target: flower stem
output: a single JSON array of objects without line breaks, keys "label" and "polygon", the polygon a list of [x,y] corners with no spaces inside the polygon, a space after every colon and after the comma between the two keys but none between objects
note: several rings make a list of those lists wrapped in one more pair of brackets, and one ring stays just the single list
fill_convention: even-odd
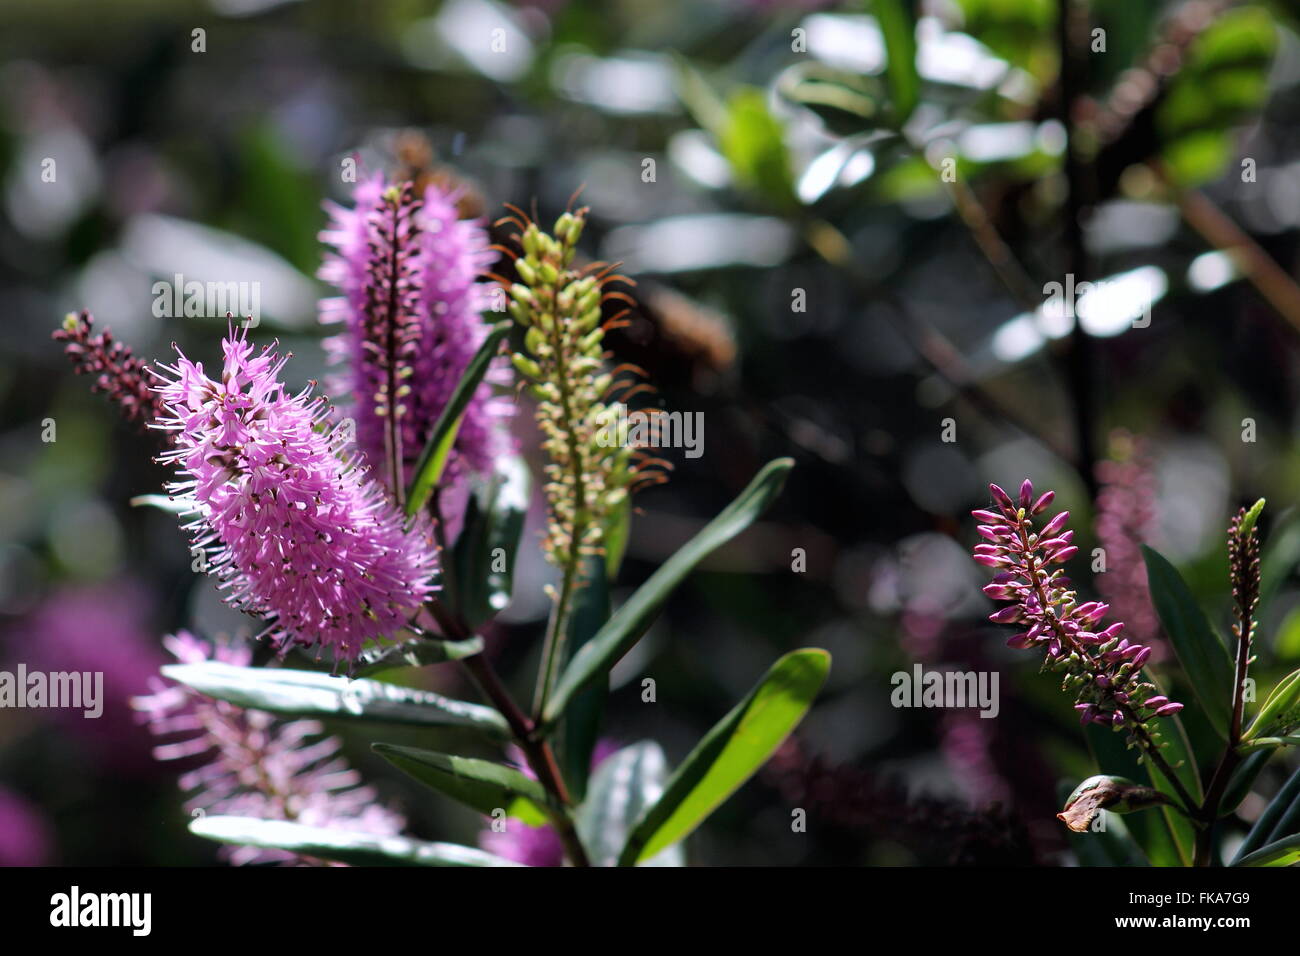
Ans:
[{"label": "flower stem", "polygon": [[[569,812],[572,802],[553,752],[545,741],[537,738],[534,723],[517,704],[486,657],[480,652],[461,661],[487,697],[505,719],[517,744],[521,749],[538,780],[554,799],[545,809],[563,844],[570,861],[574,866],[591,866]],[[462,641],[471,636],[468,628],[435,599],[427,606],[447,638]]]}]

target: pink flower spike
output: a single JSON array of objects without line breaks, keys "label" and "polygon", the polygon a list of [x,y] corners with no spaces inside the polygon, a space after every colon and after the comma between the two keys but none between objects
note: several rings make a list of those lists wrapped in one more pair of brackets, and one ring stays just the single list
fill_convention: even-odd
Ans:
[{"label": "pink flower spike", "polygon": [[1051,503],[1055,497],[1055,492],[1049,490],[1036,500],[1029,512],[1032,516],[1042,513]]},{"label": "pink flower spike", "polygon": [[367,641],[394,636],[409,624],[431,594],[436,557],[423,526],[404,530],[404,517],[344,451],[345,434],[342,428],[320,428],[330,411],[323,399],[309,400],[309,390],[290,396],[278,378],[286,360],[268,346],[256,354],[243,330],[226,336],[221,381],[209,379],[201,366],[182,355],[157,386],[174,444],[160,459],[175,466],[181,479],[168,487],[174,496],[192,499],[199,517],[185,527],[194,532],[193,546],[205,551],[231,606],[271,619],[270,635],[283,652],[292,643],[331,649],[336,661],[353,662]]}]

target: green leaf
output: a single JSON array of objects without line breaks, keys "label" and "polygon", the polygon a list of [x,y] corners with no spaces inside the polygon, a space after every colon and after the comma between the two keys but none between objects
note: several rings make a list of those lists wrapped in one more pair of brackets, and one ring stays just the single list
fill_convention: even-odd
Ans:
[{"label": "green leaf", "polygon": [[471,847],[447,843],[424,842],[400,836],[386,836],[304,825],[299,823],[234,816],[204,816],[193,821],[189,828],[196,835],[223,843],[282,850],[305,856],[357,865],[482,867],[514,866],[518,864]]},{"label": "green leaf", "polygon": [[509,332],[509,323],[502,323],[493,327],[473,357],[432,429],[427,442],[416,464],[412,481],[407,493],[406,512],[409,517],[417,514],[423,507],[430,493],[441,477],[460,426],[461,419],[475,392],[489,369],[501,343]]},{"label": "green leaf", "polygon": [[491,708],[446,697],[438,694],[363,678],[352,680],[319,672],[274,668],[243,667],[212,661],[195,664],[178,664],[162,667],[162,674],[210,697],[230,702],[239,706],[295,716],[354,718],[397,724],[474,729],[502,740],[509,738],[509,728],[499,713]]},{"label": "green leaf", "polygon": [[1223,817],[1234,813],[1249,793],[1255,781],[1272,754],[1272,749],[1266,748],[1250,753],[1237,768],[1229,780],[1220,803],[1219,816]]},{"label": "green leaf", "polygon": [[675,79],[675,88],[679,98],[697,124],[716,138],[720,135],[727,121],[727,106],[708,81],[693,65],[687,57],[675,54],[673,58]]},{"label": "green leaf", "polygon": [[889,82],[893,124],[896,128],[904,125],[917,105],[920,95],[920,79],[916,64],[916,22],[911,0],[873,0],[872,7],[883,33],[887,56],[886,76]]},{"label": "green leaf", "polygon": [[1233,862],[1232,866],[1247,867],[1281,867],[1290,866],[1300,863],[1300,834],[1271,843]]},{"label": "green leaf", "polygon": [[1142,545],[1142,552],[1147,566],[1149,589],[1161,623],[1200,702],[1204,713],[1217,732],[1225,739],[1228,731],[1233,682],[1233,667],[1223,643],[1212,629],[1180,574],[1164,557],[1146,545]]},{"label": "green leaf", "polygon": [[454,641],[435,639],[417,639],[390,646],[375,647],[362,652],[358,657],[354,673],[358,678],[402,667],[418,667],[459,660],[481,652],[484,648],[484,640],[477,635],[464,640]]},{"label": "green leaf", "polygon": [[[1300,508],[1289,508],[1281,515],[1270,530],[1269,540],[1261,550],[1261,562],[1260,607],[1270,608],[1274,596],[1300,562]],[[1280,636],[1277,640],[1279,654],[1284,661],[1291,658],[1284,653],[1283,642]],[[1296,656],[1300,656],[1300,640],[1296,640]]]},{"label": "green leaf", "polygon": [[[588,794],[577,812],[576,828],[594,866],[611,866],[615,864],[633,826],[642,814],[660,798],[667,775],[667,763],[662,750],[656,742],[644,741],[620,750],[603,761],[592,775]],[[671,847],[650,861],[646,865],[680,866],[685,864],[679,847]]]},{"label": "green leaf", "polygon": [[606,521],[603,535],[606,577],[610,581],[616,580],[621,567],[630,533],[631,497],[625,495],[613,508]]},{"label": "green leaf", "polygon": [[830,668],[830,655],[824,650],[811,648],[793,651],[779,659],[748,695],[706,734],[673,774],[659,800],[640,817],[619,857],[619,865],[634,865],[683,840],[757,771],[800,722],[824,683]]},{"label": "green leaf", "polygon": [[1247,742],[1261,738],[1287,735],[1300,723],[1300,668],[1280,680],[1266,699],[1255,719],[1242,737]]},{"label": "green leaf", "polygon": [[[575,800],[581,801],[586,791],[591,762],[603,718],[608,687],[594,684],[574,697],[565,711],[557,732],[557,750],[564,777]],[[587,584],[575,595],[566,644],[570,658],[594,636],[610,617],[611,603],[605,562],[598,556],[589,556],[584,559],[583,578]]]},{"label": "green leaf", "polygon": [[729,163],[737,185],[757,192],[777,207],[790,207],[795,201],[794,178],[784,138],[784,128],[778,119],[769,111],[764,91],[751,87],[743,87],[734,91],[728,101],[726,119],[718,136],[719,147]]},{"label": "green leaf", "polygon": [[487,816],[499,809],[531,826],[537,826],[548,822],[546,793],[539,783],[513,768],[486,760],[456,756],[415,748],[383,743],[374,743],[371,748],[404,772],[433,789],[462,803]]},{"label": "green leaf", "polygon": [[490,476],[478,479],[467,509],[463,528],[452,550],[452,561],[455,571],[455,606],[473,629],[507,607],[512,594],[515,559],[529,503],[530,478],[527,466],[519,456],[506,456],[498,459]]},{"label": "green leaf", "polygon": [[1222,13],[1195,39],[1156,109],[1155,123],[1162,145],[1162,156],[1167,174],[1178,184],[1187,188],[1216,179],[1236,154],[1233,129],[1257,113],[1267,96],[1270,67],[1277,45],[1278,29],[1268,11],[1253,5]]},{"label": "green leaf", "polygon": [[784,71],[778,81],[778,92],[791,103],[805,108],[816,114],[831,132],[841,136],[849,136],[866,131],[879,123],[879,102],[885,98],[879,80],[849,71],[836,69],[814,61],[807,61]]},{"label": "green leaf", "polygon": [[1244,859],[1268,844],[1293,835],[1300,829],[1300,768],[1292,775],[1265,809],[1244,840],[1232,863],[1236,866]]},{"label": "green leaf", "polygon": [[547,704],[543,724],[548,727],[554,724],[565,711],[574,696],[599,679],[643,636],[673,590],[700,561],[752,524],[780,492],[794,460],[784,458],[771,461],[721,513],[659,568],[604,625],[591,641],[577,651],[561,676]]}]

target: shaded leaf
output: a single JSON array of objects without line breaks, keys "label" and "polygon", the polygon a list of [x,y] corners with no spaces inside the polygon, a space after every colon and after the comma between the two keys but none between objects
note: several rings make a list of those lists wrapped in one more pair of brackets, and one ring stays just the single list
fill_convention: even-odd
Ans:
[{"label": "shaded leaf", "polygon": [[765,93],[757,88],[743,87],[734,91],[728,100],[726,118],[718,135],[719,146],[731,167],[735,182],[741,187],[753,190],[778,207],[788,207],[794,204],[794,179],[789,154],[784,141],[784,127],[768,108]]},{"label": "shaded leaf", "polygon": [[849,71],[836,69],[817,62],[807,62],[796,65],[783,73],[778,82],[778,90],[784,98],[815,113],[832,133],[842,136],[848,136],[865,131],[880,120],[878,103],[884,98],[884,92],[878,80]]},{"label": "shaded leaf", "polygon": [[886,76],[889,84],[893,125],[897,128],[904,125],[920,100],[920,79],[916,64],[916,20],[911,0],[872,0],[872,8],[883,34],[887,55]]},{"label": "shaded leaf", "polygon": [[414,515],[422,509],[430,493],[440,479],[456,437],[464,413],[478,387],[482,382],[502,342],[509,332],[509,323],[502,323],[493,327],[473,357],[432,429],[425,446],[415,466],[411,484],[407,492],[406,511],[408,516]]},{"label": "shaded leaf", "polygon": [[359,654],[354,672],[355,676],[362,677],[401,667],[417,667],[458,660],[480,653],[484,648],[483,638],[476,636],[464,640],[454,641],[435,639],[417,639],[390,646],[371,648]]},{"label": "shaded leaf", "polygon": [[516,455],[498,458],[492,475],[478,480],[468,506],[463,529],[452,549],[451,559],[455,570],[455,605],[472,629],[507,607],[512,594],[515,559],[523,528],[529,501],[530,478],[526,463]]},{"label": "shaded leaf", "polygon": [[1266,808],[1247,835],[1232,862],[1235,866],[1251,854],[1270,843],[1295,834],[1300,830],[1300,768],[1286,782]]},{"label": "shaded leaf", "polygon": [[[663,791],[668,772],[666,759],[659,745],[652,741],[644,741],[622,749],[606,759],[592,775],[589,792],[577,813],[576,827],[594,866],[614,866],[633,826],[645,810],[658,800]],[[671,847],[645,865],[682,866],[684,862],[680,847]]]},{"label": "shaded leaf", "polygon": [[1151,596],[1162,625],[1194,690],[1207,718],[1221,737],[1226,738],[1230,718],[1233,678],[1233,667],[1223,643],[1214,632],[1178,571],[1160,554],[1146,545],[1141,545],[1146,565]]},{"label": "shaded leaf", "polygon": [[1248,755],[1233,773],[1225,789],[1220,805],[1219,816],[1226,816],[1234,812],[1249,793],[1255,781],[1272,754],[1270,749],[1261,749]]},{"label": "shaded leaf", "polygon": [[1300,835],[1295,835],[1271,843],[1235,861],[1232,865],[1243,867],[1285,867],[1300,863]]},{"label": "shaded leaf", "polygon": [[[563,773],[574,800],[581,801],[586,793],[587,782],[608,694],[608,686],[595,683],[575,696],[565,711],[557,735],[557,750]],[[598,556],[584,558],[584,586],[575,596],[566,645],[570,659],[594,636],[610,617],[611,604],[605,561]]]},{"label": "shaded leaf", "polygon": [[548,802],[546,793],[538,782],[511,767],[489,761],[444,754],[432,751],[384,743],[374,743],[371,748],[404,772],[433,789],[487,816],[499,809],[531,826],[539,826],[549,821],[544,809]]}]

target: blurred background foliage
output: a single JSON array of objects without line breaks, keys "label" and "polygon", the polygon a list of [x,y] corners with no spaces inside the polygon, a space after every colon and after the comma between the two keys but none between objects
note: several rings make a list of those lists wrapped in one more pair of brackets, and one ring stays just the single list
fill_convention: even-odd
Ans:
[{"label": "blurred background foliage", "polygon": [[[792,453],[799,464],[772,514],[680,589],[655,629],[616,671],[608,734],[624,742],[655,736],[675,762],[780,651],[812,643],[834,653],[831,684],[791,744],[692,841],[691,860],[704,863],[1062,863],[1075,859],[1054,816],[1059,786],[1094,768],[1068,701],[988,624],[967,511],[984,503],[988,480],[1054,487],[1088,540],[1098,460],[1116,427],[1147,439],[1155,484],[1153,540],[1191,579],[1211,620],[1227,631],[1225,524],[1236,504],[1268,496],[1266,566],[1273,585],[1259,648],[1261,678],[1295,668],[1300,654],[1300,523],[1291,518],[1300,471],[1296,440],[1300,229],[1300,45],[1294,12],[1283,2],[1096,0],[1070,33],[1078,57],[1062,85],[1057,0],[696,0],[568,0],[85,2],[0,3],[0,343],[0,659],[106,672],[108,717],[62,722],[36,711],[0,710],[0,862],[207,863],[214,849],[187,835],[172,767],[155,765],[124,701],[147,687],[166,631],[190,624],[207,635],[250,630],[197,574],[171,517],[127,502],[161,486],[152,441],[117,421],[67,368],[48,334],[65,312],[85,306],[142,356],[165,358],[173,340],[211,361],[225,320],[155,317],[152,283],[173,278],[260,282],[263,339],[279,336],[296,355],[287,372],[299,384],[322,373],[315,313],[322,199],[347,200],[346,163],[463,180],[466,212],[496,218],[507,200],[553,218],[579,188],[593,215],[584,243],[592,258],[623,261],[642,307],[613,350],[647,369],[665,408],[705,413],[705,454],[641,497],[621,587],[630,589],[724,504],[769,457]],[[996,670],[1003,676],[1000,717],[890,707],[891,673],[925,667]],[[536,656],[548,570],[533,554],[516,573],[517,595],[489,641],[507,674],[524,675]],[[423,836],[471,841],[482,822],[442,801],[432,804],[376,763],[350,730],[348,753]],[[1078,270],[1106,285],[1079,318],[1045,304],[1044,286]],[[640,702],[641,677],[657,679],[658,703]],[[791,833],[792,808],[808,810],[808,833]],[[1070,229],[1067,201],[1085,206],[1079,230]],[[1075,577],[1096,593],[1084,559]],[[1065,162],[1068,121],[1077,162]]]}]

